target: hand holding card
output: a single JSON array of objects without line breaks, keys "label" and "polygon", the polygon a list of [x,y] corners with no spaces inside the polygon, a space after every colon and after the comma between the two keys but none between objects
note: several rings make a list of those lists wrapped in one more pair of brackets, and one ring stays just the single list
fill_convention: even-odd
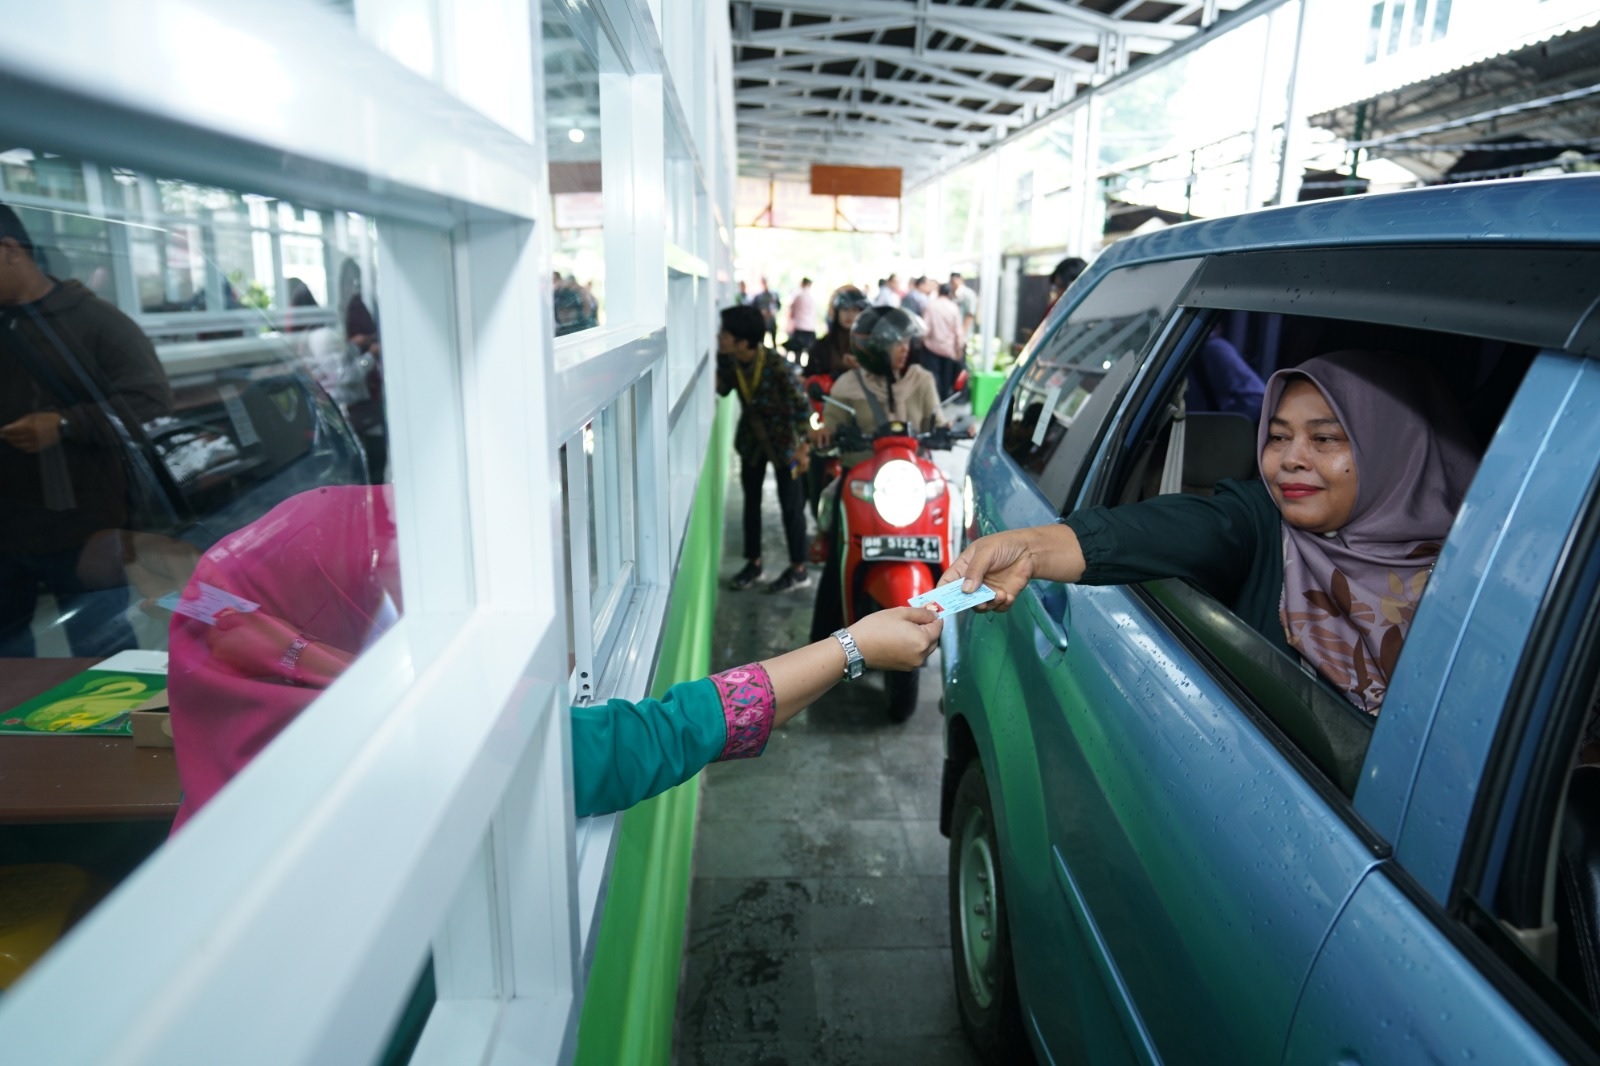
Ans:
[{"label": "hand holding card", "polygon": [[183,598],[180,593],[171,593],[157,600],[157,605],[178,614],[195,619],[209,625],[216,625],[216,617],[222,610],[229,609],[241,612],[251,612],[260,609],[258,603],[236,596],[224,590],[203,582],[198,582],[199,594],[192,598]]},{"label": "hand holding card", "polygon": [[943,616],[958,613],[995,599],[995,591],[987,585],[981,585],[973,592],[964,592],[960,582],[952,582],[912,598],[908,604],[913,607],[925,607]]}]

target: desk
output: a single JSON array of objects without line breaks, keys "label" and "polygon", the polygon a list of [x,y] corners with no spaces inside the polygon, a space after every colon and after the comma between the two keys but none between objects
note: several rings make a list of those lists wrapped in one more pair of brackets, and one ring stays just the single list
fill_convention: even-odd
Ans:
[{"label": "desk", "polygon": [[[135,747],[131,736],[24,736],[0,735],[0,824],[73,823],[170,820],[175,814],[181,793],[172,749]],[[93,666],[97,658],[0,659],[0,709],[13,707]]]}]

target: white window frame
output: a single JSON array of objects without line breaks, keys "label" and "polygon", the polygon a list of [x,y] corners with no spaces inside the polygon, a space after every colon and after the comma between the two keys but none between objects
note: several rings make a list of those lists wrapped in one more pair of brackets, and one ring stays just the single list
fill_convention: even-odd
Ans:
[{"label": "white window frame", "polygon": [[[528,0],[357,0],[357,25],[316,4],[152,0],[100,8],[93,19],[50,5],[31,7],[0,41],[0,68],[32,101],[0,122],[17,144],[374,217],[405,616],[174,839],[113,893],[0,1002],[0,1047],[20,1062],[364,1063],[379,1054],[427,956],[433,955],[438,993],[414,1063],[561,1061],[571,1058],[582,990],[619,818],[573,821],[558,445],[630,389],[638,456],[635,591],[597,688],[605,695],[643,696],[652,676],[681,531],[666,460],[673,417],[701,419],[701,446],[710,434],[709,404],[705,354],[683,395],[668,395],[662,107],[681,115],[647,0],[607,0],[599,5],[629,67],[621,128],[605,139],[628,154],[628,305],[612,327],[579,336],[568,353],[552,337],[543,213],[547,204],[537,7]],[[731,124],[724,115],[716,143],[695,143],[697,188],[715,210],[677,261],[716,265],[714,288],[725,297],[730,273]],[[245,73],[271,87],[243,108],[223,87]],[[723,55],[709,97],[731,111],[731,71]],[[667,0],[668,9],[713,14],[708,0]],[[95,1025],[71,1005],[95,987]],[[709,293],[696,332],[711,337]],[[726,20],[710,39],[727,53]]]}]

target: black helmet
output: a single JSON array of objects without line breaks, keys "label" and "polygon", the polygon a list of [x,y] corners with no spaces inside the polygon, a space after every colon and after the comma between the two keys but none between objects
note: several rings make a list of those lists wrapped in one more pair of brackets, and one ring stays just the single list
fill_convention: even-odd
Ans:
[{"label": "black helmet", "polygon": [[871,307],[861,313],[851,332],[851,349],[861,366],[869,372],[886,377],[892,374],[891,350],[899,343],[924,335],[926,330],[923,322],[915,313],[897,307]]},{"label": "black helmet", "polygon": [[844,311],[853,309],[862,312],[871,306],[871,302],[861,290],[853,286],[842,286],[833,293],[831,300],[831,318],[837,320],[839,315]]}]

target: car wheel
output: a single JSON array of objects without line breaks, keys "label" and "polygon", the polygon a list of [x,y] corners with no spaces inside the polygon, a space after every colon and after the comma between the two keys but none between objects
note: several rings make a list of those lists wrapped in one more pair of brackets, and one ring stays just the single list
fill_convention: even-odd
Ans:
[{"label": "car wheel", "polygon": [[919,687],[920,668],[907,671],[889,671],[886,675],[886,686],[888,698],[888,718],[895,723],[905,722],[915,713]]},{"label": "car wheel", "polygon": [[951,824],[949,868],[949,898],[954,976],[962,1025],[970,1041],[985,1063],[1011,1066],[1035,1061],[1023,1028],[1017,994],[995,822],[984,771],[975,758],[965,768],[954,797]]}]

